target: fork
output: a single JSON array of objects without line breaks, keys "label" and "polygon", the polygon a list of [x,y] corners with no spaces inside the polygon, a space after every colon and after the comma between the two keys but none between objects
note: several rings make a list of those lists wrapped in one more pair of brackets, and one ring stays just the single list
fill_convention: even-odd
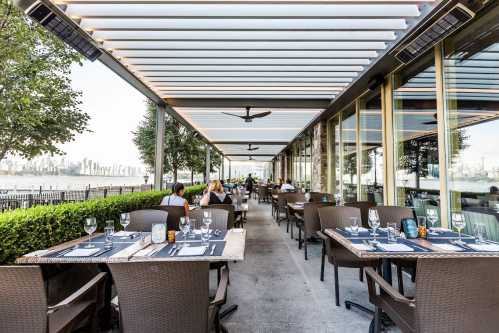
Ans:
[{"label": "fork", "polygon": [[176,245],[173,245],[171,249],[169,250],[168,254],[172,255],[171,254],[176,250]]}]

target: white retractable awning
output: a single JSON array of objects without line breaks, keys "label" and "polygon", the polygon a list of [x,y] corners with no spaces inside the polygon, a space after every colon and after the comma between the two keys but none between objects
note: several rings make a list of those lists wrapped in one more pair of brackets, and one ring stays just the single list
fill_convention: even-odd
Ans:
[{"label": "white retractable awning", "polygon": [[[109,54],[157,95],[162,98],[182,117],[226,155],[234,160],[242,159],[241,154],[253,155],[255,160],[269,161],[332,101],[362,75],[366,70],[427,13],[439,1],[385,0],[323,0],[311,1],[289,0],[233,0],[171,0],[53,0],[66,15],[88,33]],[[246,116],[245,106],[251,106],[250,115],[270,111],[270,115],[247,122],[235,115]],[[248,150],[248,143],[255,143],[256,150]]]}]

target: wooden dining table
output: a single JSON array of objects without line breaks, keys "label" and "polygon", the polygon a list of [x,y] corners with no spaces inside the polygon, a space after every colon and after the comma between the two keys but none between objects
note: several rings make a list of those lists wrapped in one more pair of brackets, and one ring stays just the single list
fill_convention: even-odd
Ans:
[{"label": "wooden dining table", "polygon": [[[467,244],[462,246],[454,243],[458,238],[458,234],[449,230],[443,230],[436,235],[430,235],[428,239],[404,239],[398,238],[396,243],[388,243],[387,232],[378,230],[379,235],[377,239],[382,245],[374,246],[368,241],[374,238],[370,235],[371,231],[362,232],[355,236],[344,229],[338,228],[336,229],[325,229],[324,233],[343,246],[358,258],[367,259],[380,259],[382,263],[382,270],[381,275],[388,283],[392,284],[392,278],[391,259],[401,258],[406,259],[435,258],[468,258],[499,257],[499,243],[487,241],[493,248],[497,247],[497,251],[478,251],[471,248],[476,246],[474,237],[467,235],[463,235],[462,240]],[[345,307],[348,309],[353,306],[365,312],[375,314],[372,310],[350,300],[345,300]],[[397,247],[403,245],[407,249],[403,251],[392,250],[388,251],[383,249],[385,247],[391,247],[383,244],[391,244]],[[374,328],[374,318],[370,326]]]}]

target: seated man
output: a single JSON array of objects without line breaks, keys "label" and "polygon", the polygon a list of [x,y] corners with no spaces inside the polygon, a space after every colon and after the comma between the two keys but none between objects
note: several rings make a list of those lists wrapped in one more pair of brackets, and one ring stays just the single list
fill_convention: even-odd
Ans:
[{"label": "seated man", "polygon": [[295,187],[292,184],[292,183],[290,179],[287,179],[285,184],[282,185],[280,189],[281,189],[282,192],[288,192],[295,191]]}]

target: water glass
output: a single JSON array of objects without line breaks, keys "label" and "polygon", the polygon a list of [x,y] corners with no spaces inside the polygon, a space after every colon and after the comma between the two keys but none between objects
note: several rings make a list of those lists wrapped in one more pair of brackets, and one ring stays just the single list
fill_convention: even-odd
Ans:
[{"label": "water glass", "polygon": [[106,225],[104,229],[105,240],[104,247],[105,249],[109,249],[113,248],[113,243],[114,225],[114,221],[110,220],[108,220],[107,222],[106,220]]},{"label": "water glass", "polygon": [[350,217],[350,225],[351,234],[354,236],[358,236],[359,234],[359,222],[357,217]]},{"label": "water glass", "polygon": [[122,226],[125,233],[126,233],[126,228],[130,223],[130,214],[128,213],[121,213],[120,216],[120,223]]},{"label": "water glass", "polygon": [[462,242],[461,233],[462,229],[464,229],[466,225],[464,214],[460,212],[453,212],[452,215],[452,226],[458,229],[459,239],[458,241],[455,241],[459,244],[464,244],[463,240]]},{"label": "water glass", "polygon": [[477,223],[473,225],[473,230],[475,238],[475,242],[478,244],[480,244],[485,243],[486,237],[487,239],[486,232],[486,228],[484,224],[480,223]]},{"label": "water glass", "polygon": [[188,217],[180,217],[180,221],[179,225],[181,230],[183,234],[184,242],[186,241],[190,230],[190,222]]},{"label": "water glass", "polygon": [[202,243],[204,246],[208,246],[209,244],[209,226],[207,225],[202,225],[201,228],[201,237]]},{"label": "water glass", "polygon": [[396,243],[397,241],[397,237],[399,236],[399,232],[398,225],[397,223],[387,223],[387,232],[388,242],[391,243]]},{"label": "water glass", "polygon": [[439,234],[434,231],[434,225],[438,220],[439,218],[437,209],[433,208],[430,208],[426,209],[427,220],[430,222],[431,226],[429,234],[433,235],[437,235]]},{"label": "water glass", "polygon": [[197,223],[196,219],[190,218],[189,219],[189,229],[188,238],[193,239],[195,238],[194,230],[196,227]]},{"label": "water glass", "polygon": [[96,231],[97,227],[97,222],[95,217],[88,217],[90,218],[86,218],[84,224],[84,228],[85,232],[89,235],[89,238],[88,245],[84,247],[86,248],[91,248],[96,247],[92,244],[91,243],[91,235]]},{"label": "water glass", "polygon": [[339,192],[335,194],[335,200],[336,206],[341,206],[342,204],[342,197],[340,193]]}]

